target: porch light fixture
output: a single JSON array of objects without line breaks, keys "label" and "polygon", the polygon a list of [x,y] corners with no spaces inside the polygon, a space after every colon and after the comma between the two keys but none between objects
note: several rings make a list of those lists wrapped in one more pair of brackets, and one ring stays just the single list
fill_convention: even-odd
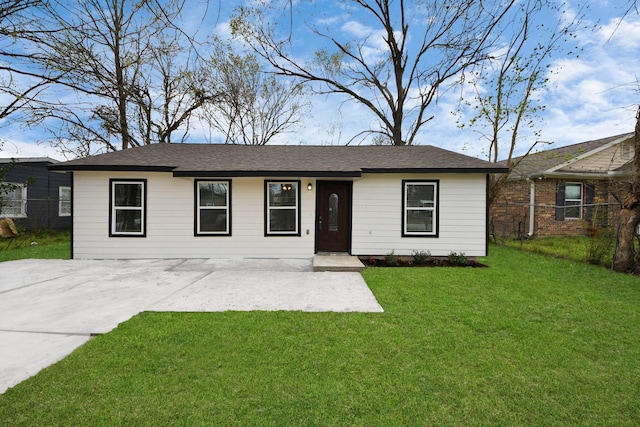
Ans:
[{"label": "porch light fixture", "polygon": [[312,191],[313,187],[311,182],[309,182],[307,186],[307,190],[310,191]]}]

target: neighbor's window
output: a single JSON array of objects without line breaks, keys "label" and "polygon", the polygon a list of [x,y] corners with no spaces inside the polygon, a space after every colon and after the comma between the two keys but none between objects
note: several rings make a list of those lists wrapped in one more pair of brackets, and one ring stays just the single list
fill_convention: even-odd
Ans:
[{"label": "neighbor's window", "polygon": [[438,181],[403,181],[403,236],[437,236],[438,224]]},{"label": "neighbor's window", "polygon": [[111,189],[110,196],[111,213],[110,218],[110,236],[133,236],[144,237],[146,233],[146,180],[110,180],[110,185]]},{"label": "neighbor's window", "polygon": [[60,186],[59,189],[59,213],[58,215],[62,217],[71,216],[71,187]]},{"label": "neighbor's window", "polygon": [[231,181],[196,181],[196,235],[230,235],[231,231],[230,224],[230,193]]},{"label": "neighbor's window", "polygon": [[27,216],[27,212],[26,208],[27,202],[27,187],[21,184],[13,183],[5,183],[7,190],[4,194],[0,194],[0,217],[18,218]]},{"label": "neighbor's window", "polygon": [[582,218],[582,183],[567,183],[565,186],[565,219],[578,219]]},{"label": "neighbor's window", "polygon": [[265,184],[266,197],[265,222],[265,235],[300,235],[299,224],[300,213],[299,209],[300,185],[300,181],[267,181]]}]

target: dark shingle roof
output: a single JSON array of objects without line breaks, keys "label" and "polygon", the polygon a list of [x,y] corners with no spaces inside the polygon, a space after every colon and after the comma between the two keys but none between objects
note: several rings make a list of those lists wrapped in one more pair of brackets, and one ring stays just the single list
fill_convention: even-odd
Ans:
[{"label": "dark shingle roof", "polygon": [[155,144],[78,159],[50,166],[51,169],[60,170],[158,171],[171,171],[177,176],[297,176],[358,176],[362,173],[405,172],[465,172],[496,173],[505,172],[504,167],[471,157],[432,146],[297,146],[278,145],[258,146],[210,144]]}]

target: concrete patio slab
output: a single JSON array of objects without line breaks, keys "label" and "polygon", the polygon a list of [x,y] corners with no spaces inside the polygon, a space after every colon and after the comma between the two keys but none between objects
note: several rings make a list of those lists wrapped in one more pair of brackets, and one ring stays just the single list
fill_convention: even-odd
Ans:
[{"label": "concrete patio slab", "polygon": [[379,311],[369,289],[362,286],[362,277],[357,273],[327,273],[252,271],[243,272],[241,281],[237,281],[237,272],[229,271],[216,271],[210,273],[190,286],[186,287],[151,306],[149,311],[198,311],[202,312],[217,311],[274,311],[279,310],[321,312],[335,311],[340,312],[362,312]]},{"label": "concrete patio slab", "polygon": [[357,312],[383,312],[381,308],[359,273],[312,273],[312,259],[298,260],[230,259],[220,260],[152,259],[148,260],[119,260],[99,261],[77,260],[25,260],[0,263],[0,394],[16,384],[59,360],[87,341],[91,334],[105,333],[142,311],[215,311],[280,310]]}]

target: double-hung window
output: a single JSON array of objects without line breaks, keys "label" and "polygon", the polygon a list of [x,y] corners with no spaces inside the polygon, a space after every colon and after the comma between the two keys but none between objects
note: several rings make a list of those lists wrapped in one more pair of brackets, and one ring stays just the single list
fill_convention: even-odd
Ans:
[{"label": "double-hung window", "polygon": [[565,186],[565,204],[564,202],[565,210],[564,217],[567,219],[578,219],[582,218],[582,183],[567,183]]},{"label": "double-hung window", "polygon": [[438,181],[403,181],[403,236],[407,237],[411,236],[424,237],[437,237],[438,233],[438,189],[439,185]]},{"label": "double-hung window", "polygon": [[146,180],[120,180],[112,179],[110,182],[110,236],[114,237],[119,236],[144,237],[146,234]]},{"label": "double-hung window", "polygon": [[63,186],[59,186],[59,211],[58,215],[61,217],[71,216],[71,187]]},{"label": "double-hung window", "polygon": [[25,185],[14,183],[6,183],[5,185],[7,189],[4,194],[0,194],[0,217],[18,218],[27,216],[27,188]]},{"label": "double-hung window", "polygon": [[300,181],[265,181],[265,235],[300,235],[300,228],[299,224],[300,220]]},{"label": "double-hung window", "polygon": [[196,181],[196,235],[231,235],[231,205],[230,201],[231,181]]}]

